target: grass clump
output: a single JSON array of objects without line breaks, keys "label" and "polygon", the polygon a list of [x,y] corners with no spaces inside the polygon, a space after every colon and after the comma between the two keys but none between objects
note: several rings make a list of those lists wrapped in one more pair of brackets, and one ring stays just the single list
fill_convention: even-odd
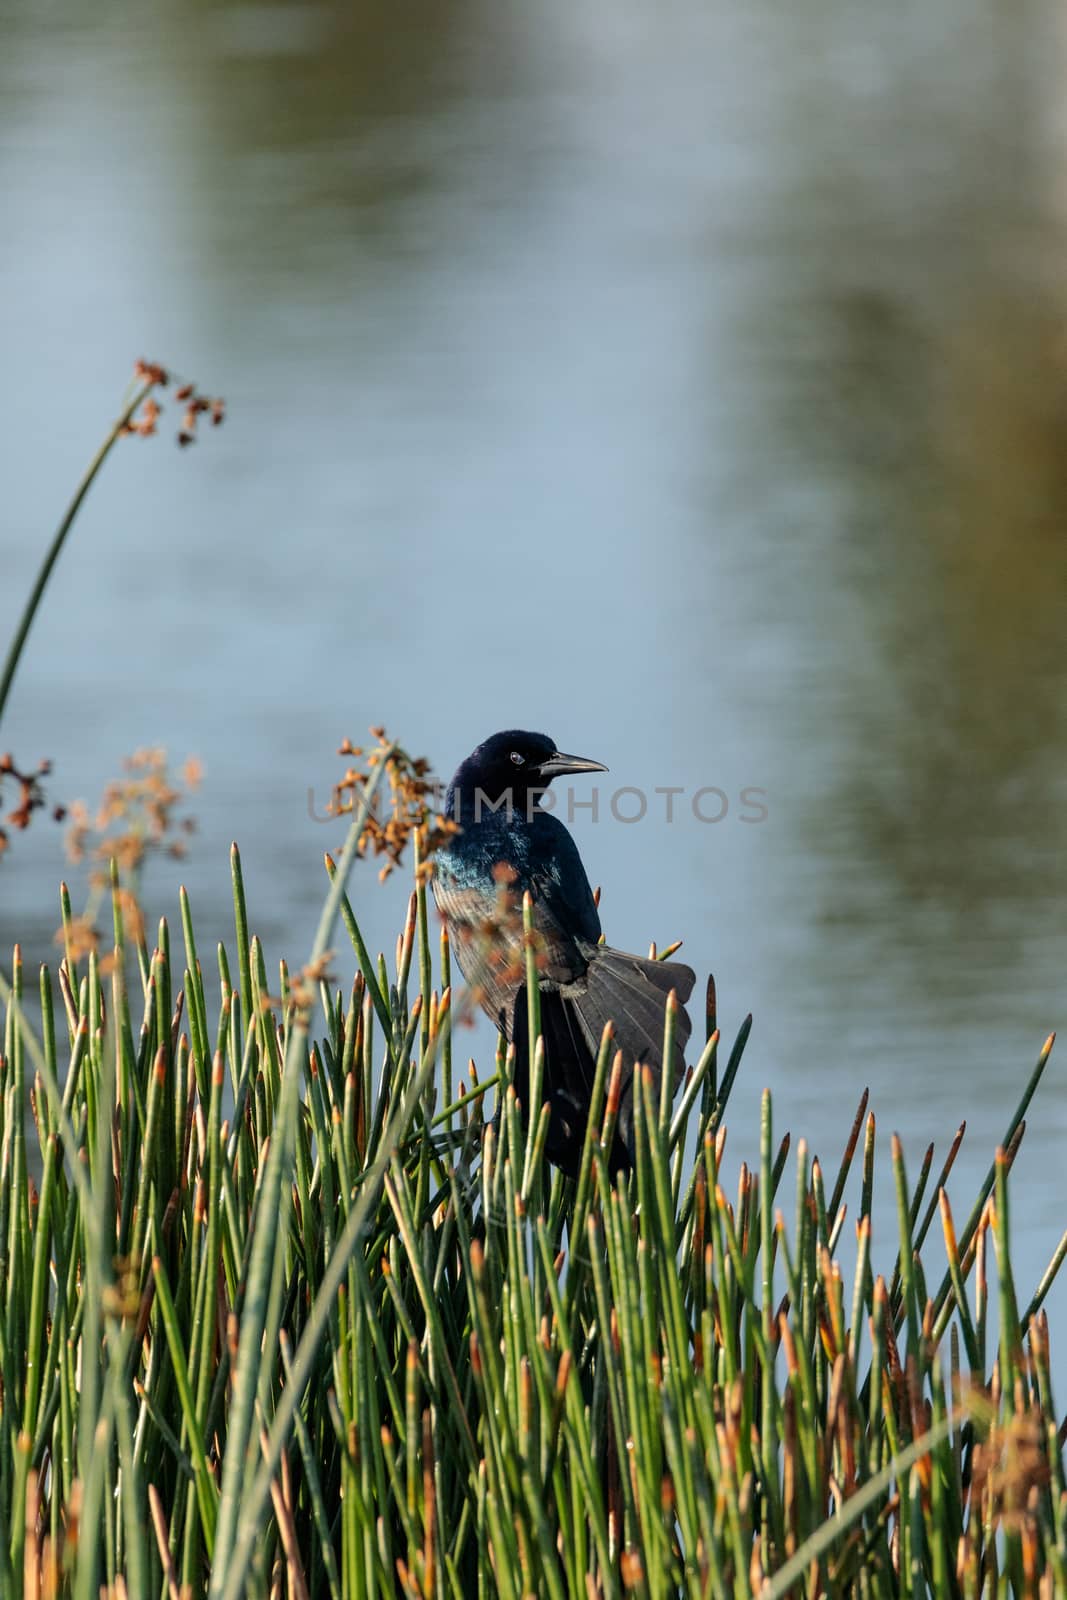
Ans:
[{"label": "grass clump", "polygon": [[[8,984],[0,1092],[0,1585],[2,1595],[288,1597],[608,1595],[1042,1595],[1067,1592],[1067,1501],[1042,1302],[1064,1248],[1025,1307],[1018,1298],[1010,1262],[1008,1180],[1050,1040],[962,1228],[946,1192],[960,1132],[934,1182],[932,1148],[914,1184],[892,1139],[897,1218],[871,1227],[877,1137],[865,1094],[839,1167],[827,1168],[774,1136],[770,1095],[733,1199],[723,1191],[724,1111],[749,1033],[747,1022],[723,1063],[710,984],[705,1041],[676,1107],[640,1085],[635,1172],[612,1183],[607,1170],[620,1075],[605,1037],[580,1177],[569,1181],[543,1163],[544,1116],[524,1126],[502,1051],[491,1078],[454,1083],[450,955],[427,914],[425,871],[420,869],[392,967],[369,954],[344,887],[383,778],[408,809],[422,770],[382,742],[354,790],[354,814],[308,965],[273,975],[248,919],[238,853],[232,855],[236,942],[217,951],[219,1005],[212,1005],[185,894],[179,939],[163,921],[153,948],[126,914],[116,870],[113,959],[69,949],[55,977],[43,968],[33,1004],[18,955]],[[355,948],[354,977],[338,987],[327,952],[338,913]],[[942,1278],[930,1266],[930,1229],[942,1233],[950,1269]],[[857,1226],[846,1235],[844,1194],[859,1188]],[[502,1115],[487,1124],[482,1097],[494,1084]]]}]

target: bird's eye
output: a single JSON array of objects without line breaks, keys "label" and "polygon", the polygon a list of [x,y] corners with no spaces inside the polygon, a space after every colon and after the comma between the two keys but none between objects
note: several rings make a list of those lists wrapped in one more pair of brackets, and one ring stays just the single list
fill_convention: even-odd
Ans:
[{"label": "bird's eye", "polygon": [[524,759],[520,752],[515,751],[510,752],[510,761],[517,766],[524,764]]}]

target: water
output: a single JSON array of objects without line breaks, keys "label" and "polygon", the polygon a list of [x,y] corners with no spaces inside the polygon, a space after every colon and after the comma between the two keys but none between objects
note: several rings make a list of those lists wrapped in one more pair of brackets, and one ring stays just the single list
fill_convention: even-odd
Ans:
[{"label": "water", "polygon": [[[924,1145],[969,1122],[952,1192],[965,1212],[1046,1033],[1064,1021],[1067,752],[1067,387],[1067,126],[1063,20],[1051,5],[777,5],[503,3],[135,6],[118,1],[95,10],[8,4],[0,78],[6,384],[0,638],[7,638],[51,528],[115,408],[133,356],[171,361],[230,404],[227,426],[185,453],[163,438],[125,442],[94,491],[48,593],[5,720],[3,742],[23,761],[53,756],[55,798],[95,797],[129,749],[159,742],[206,765],[191,859],[152,868],[149,901],[172,914],[179,875],[192,893],[203,950],[228,930],[226,847],[241,840],[255,923],[273,955],[303,958],[322,894],[321,852],[338,834],[309,815],[340,771],[335,745],[380,721],[444,772],[497,726],[530,725],[611,766],[598,821],[579,811],[574,827],[616,945],[684,937],[689,960],[716,973],[725,1032],[751,1008],[757,1021],[731,1118],[731,1160],[755,1155],[758,1091],[773,1087],[777,1128],[803,1132],[833,1166],[862,1087],[870,1084],[882,1141],[898,1128],[914,1175]],[[1035,1282],[1065,1225],[1067,1094],[1055,1054],[1016,1171],[1018,1281]],[[0,941],[48,952],[62,831],[39,820],[0,871]],[[404,892],[363,875],[356,894],[370,940],[390,949]],[[685,788],[671,825],[657,796],[639,825],[611,819],[613,785]],[[712,785],[730,802],[721,823],[697,822],[687,801]],[[742,823],[742,789],[764,790],[765,822]],[[893,1249],[887,1188],[880,1253]]]}]

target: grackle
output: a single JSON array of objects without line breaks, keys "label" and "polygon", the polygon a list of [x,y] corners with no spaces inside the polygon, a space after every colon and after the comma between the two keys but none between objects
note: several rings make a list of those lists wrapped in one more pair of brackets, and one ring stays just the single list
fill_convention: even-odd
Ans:
[{"label": "grackle", "polygon": [[515,730],[498,733],[480,745],[459,767],[446,794],[445,814],[461,828],[437,854],[432,888],[461,970],[487,1013],[516,1048],[515,1089],[527,1115],[530,1049],[521,908],[524,891],[531,892],[539,976],[541,1030],[545,1043],[544,1098],[551,1110],[545,1153],[559,1168],[574,1175],[581,1157],[602,1030],[609,1020],[614,1025],[614,1048],[623,1054],[622,1086],[614,1145],[608,1159],[613,1171],[630,1168],[634,1160],[633,1073],[636,1061],[648,1065],[659,1085],[663,1068],[664,1012],[672,988],[679,1002],[670,1070],[673,1091],[683,1072],[683,1056],[691,1025],[683,1008],[695,980],[688,965],[640,958],[602,944],[599,914],[582,862],[568,830],[541,803],[550,782],[556,776],[608,770],[597,762],[561,753],[548,736]]}]

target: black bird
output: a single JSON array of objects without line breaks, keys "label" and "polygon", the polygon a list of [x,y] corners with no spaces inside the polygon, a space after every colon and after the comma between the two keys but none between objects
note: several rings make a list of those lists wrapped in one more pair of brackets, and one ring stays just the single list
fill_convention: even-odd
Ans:
[{"label": "black bird", "polygon": [[460,765],[446,794],[445,814],[462,828],[437,855],[433,887],[460,969],[487,1013],[516,1048],[515,1086],[525,1114],[530,1061],[521,912],[523,892],[531,891],[538,945],[541,1030],[545,1041],[544,1100],[552,1107],[545,1151],[551,1161],[573,1176],[581,1157],[602,1030],[609,1019],[615,1026],[615,1049],[623,1050],[623,1086],[610,1165],[616,1171],[633,1163],[633,1067],[644,1062],[660,1082],[666,998],[673,988],[679,1003],[670,1068],[673,1090],[680,1080],[691,1024],[683,1008],[695,981],[687,965],[646,959],[602,945],[599,913],[578,851],[565,826],[540,803],[553,777],[608,770],[595,761],[563,754],[545,734],[510,730],[487,739]]}]

